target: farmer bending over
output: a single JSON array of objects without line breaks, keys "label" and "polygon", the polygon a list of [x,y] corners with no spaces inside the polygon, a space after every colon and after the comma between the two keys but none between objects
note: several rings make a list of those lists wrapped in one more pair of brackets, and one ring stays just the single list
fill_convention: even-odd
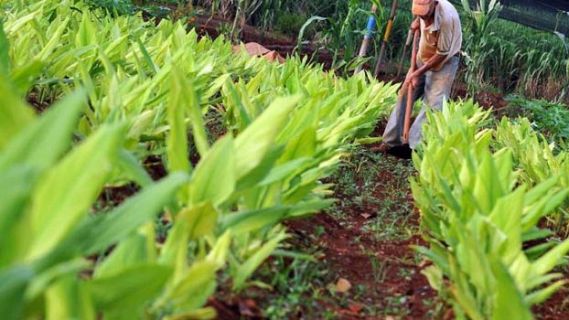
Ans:
[{"label": "farmer bending over", "polygon": [[462,42],[462,34],[459,16],[453,5],[446,0],[413,0],[412,13],[419,18],[410,25],[413,32],[420,27],[421,33],[417,58],[417,71],[409,72],[402,87],[405,93],[398,102],[389,120],[383,136],[384,141],[378,150],[385,152],[394,147],[403,145],[402,138],[404,127],[407,93],[407,86],[413,86],[413,101],[423,98],[423,108],[410,129],[409,136],[409,146],[412,150],[419,144],[421,137],[421,129],[426,117],[426,106],[438,111],[442,109],[443,101],[450,96],[452,85],[456,75],[459,64],[459,54]]}]

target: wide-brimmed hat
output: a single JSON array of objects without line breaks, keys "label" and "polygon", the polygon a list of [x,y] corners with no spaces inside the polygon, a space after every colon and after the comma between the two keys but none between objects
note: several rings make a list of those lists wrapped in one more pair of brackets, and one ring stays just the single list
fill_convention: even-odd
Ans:
[{"label": "wide-brimmed hat", "polygon": [[419,16],[423,16],[428,14],[430,7],[430,5],[435,1],[433,0],[413,0],[412,9],[413,16],[414,15]]}]

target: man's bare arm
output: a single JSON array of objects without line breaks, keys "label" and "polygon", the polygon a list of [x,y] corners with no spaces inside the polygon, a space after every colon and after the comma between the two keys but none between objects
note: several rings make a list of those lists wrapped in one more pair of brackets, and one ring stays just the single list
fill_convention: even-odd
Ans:
[{"label": "man's bare arm", "polygon": [[420,77],[430,70],[436,66],[440,65],[447,57],[447,55],[445,55],[435,54],[434,56],[429,59],[426,63],[414,72],[411,76],[413,78],[418,78]]}]

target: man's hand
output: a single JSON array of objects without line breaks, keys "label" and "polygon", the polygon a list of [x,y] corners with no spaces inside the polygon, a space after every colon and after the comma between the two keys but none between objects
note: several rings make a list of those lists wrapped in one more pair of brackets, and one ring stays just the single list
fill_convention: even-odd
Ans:
[{"label": "man's hand", "polygon": [[415,72],[408,72],[405,80],[403,86],[404,88],[408,88],[410,84],[413,88],[415,88],[417,87],[419,83],[419,79]]},{"label": "man's hand", "polygon": [[420,22],[419,18],[416,18],[411,24],[410,28],[413,32],[420,29]]}]

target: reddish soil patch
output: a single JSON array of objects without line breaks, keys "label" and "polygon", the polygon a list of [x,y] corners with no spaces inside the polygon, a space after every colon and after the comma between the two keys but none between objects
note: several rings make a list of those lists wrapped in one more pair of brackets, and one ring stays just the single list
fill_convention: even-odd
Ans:
[{"label": "reddish soil patch", "polygon": [[569,287],[564,287],[553,295],[553,296],[544,303],[533,308],[532,310],[538,319],[549,320],[560,320],[569,319]]},{"label": "reddish soil patch", "polygon": [[215,309],[217,314],[217,319],[230,320],[237,320],[246,319],[250,320],[263,319],[262,313],[256,301],[252,299],[238,297],[229,293],[217,294],[224,297],[221,299],[214,297],[208,298],[207,306]]},{"label": "reddish soil patch", "polygon": [[483,107],[488,109],[493,108],[497,112],[507,107],[508,103],[504,98],[503,94],[499,93],[485,92],[480,92],[475,95],[475,101]]},{"label": "reddish soil patch", "polygon": [[[316,245],[324,249],[324,262],[337,277],[347,279],[353,286],[362,285],[371,287],[363,300],[353,302],[352,306],[371,303],[379,309],[387,309],[393,303],[388,300],[394,297],[403,301],[402,306],[407,310],[406,319],[428,319],[429,310],[422,302],[436,297],[436,293],[431,289],[420,268],[414,264],[415,254],[411,246],[424,244],[419,236],[414,236],[407,240],[399,241],[375,241],[359,230],[367,220],[355,211],[349,214],[355,224],[354,228],[346,228],[330,215],[321,214],[309,219],[287,222],[290,231],[303,236],[314,233],[316,226],[324,227],[326,231],[320,238]],[[328,306],[335,309],[336,313],[344,319],[384,319],[384,316],[372,316],[360,314],[352,308],[344,309],[338,309],[334,306]],[[371,257],[375,257],[383,266],[382,275],[374,274]]]},{"label": "reddish soil patch", "polygon": [[[497,116],[500,116],[508,106],[508,103],[505,99],[504,95],[501,93],[482,91],[475,94],[474,99],[480,106],[486,109],[492,109],[496,112]],[[463,99],[463,100],[471,98],[470,94],[468,92],[466,84],[462,83],[455,83],[452,95],[452,99]]]},{"label": "reddish soil patch", "polygon": [[[533,307],[532,311],[538,319],[553,320],[569,319],[569,287],[566,285],[549,298],[548,300],[541,304]],[[543,220],[538,225],[539,228],[552,230],[556,235],[552,238],[560,239],[564,239],[567,237],[565,231],[556,230],[559,226],[551,221]],[[546,243],[554,239],[541,239],[526,243],[523,247],[531,247]],[[559,267],[554,271],[563,274],[565,280],[569,279],[569,269],[566,267]]]},{"label": "reddish soil patch", "polygon": [[[294,39],[284,36],[262,31],[250,25],[245,25],[240,34],[240,40],[244,42],[256,42],[261,43],[265,46],[271,45],[276,46],[283,46],[294,45],[295,43]],[[194,22],[201,34],[207,34],[214,38],[218,37],[221,33],[221,30],[225,27],[231,27],[232,21],[215,16],[207,16],[199,15],[195,17]]]},{"label": "reddish soil patch", "polygon": [[[388,186],[401,184],[402,176],[392,171],[391,163],[398,161],[390,158],[387,165],[380,168],[376,178],[378,183],[372,193],[373,201],[365,201],[360,205],[341,208],[345,216],[340,220],[333,215],[325,214],[316,215],[310,219],[291,221],[286,224],[292,232],[304,236],[315,233],[318,226],[326,231],[319,237],[317,245],[322,248],[326,265],[339,278],[345,278],[355,286],[360,285],[370,287],[364,298],[354,301],[350,308],[336,310],[345,319],[383,319],[386,315],[402,316],[407,319],[427,319],[432,316],[428,313],[432,309],[423,302],[434,300],[437,295],[430,287],[417,262],[417,255],[411,246],[426,245],[418,234],[395,240],[377,240],[375,235],[364,227],[372,219],[376,217],[383,204],[387,205],[391,201],[406,201],[413,212],[406,212],[411,216],[406,221],[407,226],[418,229],[419,215],[413,204],[413,199],[407,183],[403,183],[404,192],[395,199]],[[370,303],[385,314],[371,315],[359,314],[353,305],[364,305]],[[349,198],[355,196],[346,194],[340,185],[334,192],[340,202],[350,203]],[[365,182],[358,178],[355,183],[361,191],[366,188]],[[402,309],[390,311],[394,306],[393,299],[398,300],[395,306]],[[391,222],[387,218],[383,223],[387,226]],[[379,267],[372,262],[374,258]]]}]

